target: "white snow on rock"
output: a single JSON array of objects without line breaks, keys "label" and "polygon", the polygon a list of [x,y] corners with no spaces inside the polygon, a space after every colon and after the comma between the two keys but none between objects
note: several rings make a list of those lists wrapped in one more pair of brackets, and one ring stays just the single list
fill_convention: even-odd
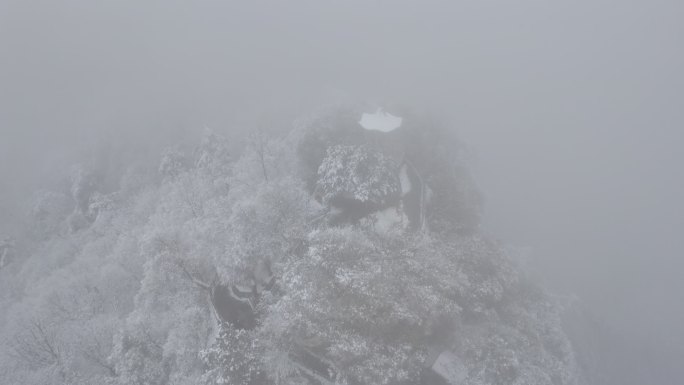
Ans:
[{"label": "white snow on rock", "polygon": [[408,173],[407,166],[405,163],[401,168],[399,176],[401,189],[401,196],[403,197],[407,195],[411,190],[412,187],[410,179]]},{"label": "white snow on rock", "polygon": [[359,123],[364,129],[383,132],[391,132],[402,125],[402,118],[385,112],[379,107],[375,113],[363,113]]},{"label": "white snow on rock", "polygon": [[388,234],[392,232],[402,232],[407,228],[408,222],[408,218],[400,208],[396,207],[389,207],[385,209],[374,213],[367,218],[371,221],[374,230],[378,233],[383,234]]},{"label": "white snow on rock", "polygon": [[444,378],[449,384],[458,384],[463,382],[467,377],[467,369],[456,355],[448,351],[443,351],[438,357],[432,366],[432,370]]}]

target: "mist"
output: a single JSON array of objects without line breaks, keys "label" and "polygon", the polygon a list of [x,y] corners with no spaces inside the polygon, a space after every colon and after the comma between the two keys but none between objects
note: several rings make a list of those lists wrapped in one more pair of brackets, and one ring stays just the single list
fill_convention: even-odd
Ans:
[{"label": "mist", "polygon": [[678,274],[684,267],[684,204],[684,151],[684,83],[683,4],[675,1],[583,1],[579,2],[507,1],[422,2],[402,1],[289,2],[151,1],[4,1],[0,1],[0,234],[13,234],[31,193],[45,185],[58,170],[94,157],[105,148],[124,157],[157,156],[161,149],[179,143],[195,143],[206,126],[228,137],[238,153],[247,134],[264,129],[284,133],[297,118],[327,106],[361,101],[379,105],[400,106],[433,116],[455,131],[467,148],[468,166],[484,198],[483,231],[524,253],[524,269],[539,283],[561,297],[574,298],[603,332],[604,383],[680,383],[684,373],[678,361],[684,356],[684,285]]}]

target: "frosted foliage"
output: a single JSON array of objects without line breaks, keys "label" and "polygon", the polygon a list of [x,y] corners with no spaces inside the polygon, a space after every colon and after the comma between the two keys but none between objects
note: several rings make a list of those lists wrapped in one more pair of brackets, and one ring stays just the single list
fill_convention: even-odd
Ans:
[{"label": "frosted foliage", "polygon": [[324,202],[329,202],[337,198],[347,198],[366,203],[382,204],[386,199],[399,193],[400,189],[396,163],[379,152],[373,150],[366,146],[353,146],[338,145],[328,148],[327,153],[318,170],[318,178],[317,187],[322,194]]},{"label": "frosted foliage", "polygon": [[308,220],[314,216],[318,208],[316,202],[312,200],[300,184],[289,178],[260,185],[253,194],[245,196],[234,204],[230,220],[231,226],[230,233],[230,259],[224,257],[216,261],[221,277],[224,281],[235,279],[237,270],[246,270],[261,260],[277,261],[300,245]]},{"label": "frosted foliage", "polygon": [[[401,166],[370,143],[363,144],[367,134],[379,140],[379,132],[368,133],[357,124],[358,114],[339,114],[301,146],[297,135],[265,140],[232,161],[225,139],[208,131],[194,152],[165,151],[160,159],[122,171],[118,183],[103,170],[77,167],[50,190],[38,194],[26,219],[26,231],[0,245],[0,382],[19,385],[49,384],[166,385],[226,384],[253,385],[321,383],[312,379],[322,376],[336,384],[418,384],[430,374],[458,384],[575,385],[578,375],[573,350],[561,327],[561,309],[553,298],[526,280],[501,246],[483,236],[476,226],[472,232],[434,231],[435,225],[418,232],[408,227],[411,197],[434,187],[433,210],[446,209],[451,185],[461,181],[461,173],[449,173],[454,182],[436,184],[438,172],[422,181],[421,170]],[[246,329],[223,322],[212,295],[219,288],[241,287],[240,296],[255,324]],[[337,203],[363,212],[345,226],[328,220]],[[410,133],[412,122],[406,117],[402,129],[391,134]]]},{"label": "frosted foliage", "polygon": [[[415,378],[425,357],[428,341],[434,326],[430,320],[457,317],[461,309],[453,300],[461,289],[452,277],[458,275],[458,267],[442,256],[432,255],[418,263],[415,251],[399,239],[387,239],[387,247],[379,247],[372,235],[350,228],[312,232],[309,237],[310,248],[307,256],[291,258],[282,265],[282,289],[286,294],[270,307],[262,329],[266,339],[271,339],[274,346],[286,349],[293,343],[304,340],[317,340],[322,353],[334,362],[345,378],[363,383],[386,384]],[[439,276],[430,273],[439,263],[444,274]]]},{"label": "frosted foliage", "polygon": [[[509,259],[496,245],[475,236],[447,242],[422,238],[380,236],[350,227],[312,232],[309,237],[309,252],[304,256],[290,258],[281,265],[281,288],[285,294],[270,305],[260,330],[265,346],[289,351],[294,346],[306,344],[331,361],[344,378],[352,383],[395,383],[401,381],[413,381],[425,366],[430,350],[441,349],[451,352],[442,356],[438,369],[459,377],[459,384],[574,384],[577,377],[573,352],[560,326],[559,307],[540,292],[528,292]],[[288,366],[278,365],[278,353],[266,358],[267,373],[272,377],[287,377]]]},{"label": "frosted foliage", "polygon": [[216,134],[211,129],[205,129],[200,146],[196,149],[196,167],[214,176],[225,176],[230,172],[230,168],[231,159],[227,141],[224,137]]},{"label": "frosted foliage", "polygon": [[163,152],[161,160],[159,166],[159,173],[164,177],[172,177],[176,176],[182,172],[187,168],[188,161],[184,153],[180,149],[176,148],[168,148]]},{"label": "frosted foliage", "polygon": [[264,380],[261,365],[260,358],[263,352],[258,347],[258,342],[248,331],[236,329],[232,326],[224,323],[220,325],[219,333],[214,343],[206,349],[200,352],[200,356],[207,369],[201,378],[201,383],[209,385],[215,384],[238,385],[255,385],[262,384]]},{"label": "frosted foliage", "polygon": [[72,182],[71,191],[72,197],[76,205],[77,209],[83,213],[87,212],[87,210],[91,196],[96,191],[96,179],[94,174],[90,171],[81,166],[73,167],[72,174]]}]

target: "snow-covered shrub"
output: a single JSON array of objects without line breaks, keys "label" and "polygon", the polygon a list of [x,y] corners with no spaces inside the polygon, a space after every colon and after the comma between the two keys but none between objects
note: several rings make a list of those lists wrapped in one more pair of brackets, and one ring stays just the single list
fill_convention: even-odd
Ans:
[{"label": "snow-covered shrub", "polygon": [[326,156],[319,167],[316,187],[325,204],[342,206],[346,202],[353,201],[376,208],[381,207],[392,201],[396,202],[400,193],[399,172],[398,165],[390,158],[377,151],[365,146],[349,146],[337,145],[328,148]]}]

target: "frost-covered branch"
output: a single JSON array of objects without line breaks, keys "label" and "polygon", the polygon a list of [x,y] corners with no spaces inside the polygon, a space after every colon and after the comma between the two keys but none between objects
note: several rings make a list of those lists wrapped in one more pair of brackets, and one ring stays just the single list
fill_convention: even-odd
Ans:
[{"label": "frost-covered branch", "polygon": [[203,290],[208,292],[212,289],[213,284],[206,283],[205,281],[201,280],[196,277],[186,268],[185,263],[179,260],[178,263],[179,268],[181,269],[185,277],[198,287]]},{"label": "frost-covered branch", "polygon": [[12,350],[15,356],[20,358],[32,366],[43,366],[57,364],[61,364],[61,357],[54,332],[50,331],[43,321],[33,318],[28,324],[25,329],[14,336],[11,345]]}]

